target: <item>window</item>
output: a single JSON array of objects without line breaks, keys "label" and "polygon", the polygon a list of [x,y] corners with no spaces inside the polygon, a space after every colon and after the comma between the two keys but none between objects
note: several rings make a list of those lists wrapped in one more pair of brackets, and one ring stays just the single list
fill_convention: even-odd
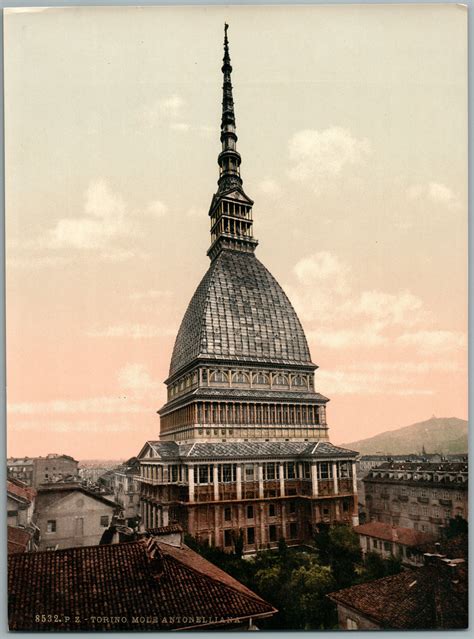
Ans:
[{"label": "window", "polygon": [[198,483],[201,484],[207,484],[209,481],[209,467],[206,465],[202,465],[198,466]]},{"label": "window", "polygon": [[219,482],[230,483],[236,481],[236,464],[222,464],[224,465],[219,465],[218,470],[218,478]]},{"label": "window", "polygon": [[388,552],[389,551],[391,550],[391,546],[390,542],[386,541],[384,543],[384,550]]},{"label": "window", "polygon": [[372,542],[373,548],[376,549],[378,548],[378,541],[375,539],[373,539]]},{"label": "window", "polygon": [[331,477],[330,466],[327,462],[323,462],[319,464],[319,479],[327,479]]},{"label": "window", "polygon": [[252,465],[246,465],[245,468],[245,481],[253,481],[255,477],[254,474],[254,466]]},{"label": "window", "polygon": [[293,501],[289,501],[288,504],[288,510],[290,514],[294,514],[296,511],[296,503]]},{"label": "window", "polygon": [[276,515],[276,508],[275,504],[269,504],[269,517],[275,517]]},{"label": "window", "polygon": [[253,545],[255,542],[255,529],[254,527],[251,527],[247,528],[247,542],[249,545]]},{"label": "window", "polygon": [[267,463],[265,464],[264,465],[264,479],[267,480],[274,480],[275,478],[275,463]]},{"label": "window", "polygon": [[277,529],[276,525],[270,525],[269,528],[269,540],[270,542],[274,542],[277,541]]},{"label": "window", "polygon": [[48,520],[47,523],[47,528],[46,532],[50,533],[55,532],[56,532],[56,520]]},{"label": "window", "polygon": [[9,517],[13,517],[17,515],[18,513],[18,511],[16,510],[8,510],[7,512],[7,516]]},{"label": "window", "polygon": [[353,619],[349,617],[347,617],[346,622],[346,628],[349,630],[356,630],[358,629],[358,625],[356,621]]},{"label": "window", "polygon": [[254,510],[253,505],[248,505],[247,508],[247,518],[249,519],[253,519],[254,517]]},{"label": "window", "polygon": [[231,521],[232,512],[231,507],[225,507],[224,510],[224,520],[227,521]]},{"label": "window", "polygon": [[294,479],[295,477],[295,466],[294,462],[287,462],[286,465],[286,473],[287,479]]},{"label": "window", "polygon": [[339,465],[339,473],[341,478],[348,478],[349,476],[349,462],[340,462]]},{"label": "window", "polygon": [[298,530],[297,523],[295,522],[291,522],[289,528],[289,533],[290,539],[294,539],[297,538],[298,534]]},{"label": "window", "polygon": [[232,546],[232,531],[230,530],[225,530],[224,533],[224,543],[225,547],[229,547]]},{"label": "window", "polygon": [[108,527],[109,525],[109,516],[107,515],[105,515],[100,517],[100,526],[103,527]]}]

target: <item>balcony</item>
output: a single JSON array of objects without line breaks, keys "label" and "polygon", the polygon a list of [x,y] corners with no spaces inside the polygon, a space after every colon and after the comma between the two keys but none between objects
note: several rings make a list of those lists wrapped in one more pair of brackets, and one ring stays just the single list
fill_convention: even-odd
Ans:
[{"label": "balcony", "polygon": [[450,499],[439,499],[439,504],[443,506],[453,507],[452,506],[452,500]]},{"label": "balcony", "polygon": [[388,499],[390,498],[390,494],[386,492],[382,492],[380,496],[382,500],[383,499]]},{"label": "balcony", "polygon": [[400,494],[398,497],[399,501],[404,502],[408,502],[409,500],[409,499],[408,495]]},{"label": "balcony", "polygon": [[353,489],[353,484],[352,479],[348,478],[340,478],[339,481],[339,493],[344,494],[351,494],[354,492]]},{"label": "balcony", "polygon": [[429,521],[432,523],[436,524],[440,524],[439,525],[443,523],[443,519],[439,517],[429,517]]},{"label": "balcony", "polygon": [[427,497],[422,497],[420,496],[416,498],[419,503],[428,504],[429,502],[429,498]]}]

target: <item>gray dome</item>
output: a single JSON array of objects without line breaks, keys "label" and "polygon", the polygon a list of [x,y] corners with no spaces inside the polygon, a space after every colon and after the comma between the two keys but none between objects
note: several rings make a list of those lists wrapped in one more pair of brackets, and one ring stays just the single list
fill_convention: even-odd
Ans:
[{"label": "gray dome", "polygon": [[278,283],[253,253],[223,250],[211,264],[193,296],[182,321],[175,343],[170,366],[170,377],[198,358],[242,362],[259,362],[266,363],[311,365],[311,357],[302,326],[288,298]]}]

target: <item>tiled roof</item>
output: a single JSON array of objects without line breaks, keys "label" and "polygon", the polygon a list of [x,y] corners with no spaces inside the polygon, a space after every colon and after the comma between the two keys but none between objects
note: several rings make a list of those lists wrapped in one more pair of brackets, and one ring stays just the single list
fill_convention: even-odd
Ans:
[{"label": "tiled roof", "polygon": [[371,522],[354,527],[354,532],[361,535],[364,535],[383,540],[396,542],[406,546],[417,546],[421,544],[430,542],[434,540],[433,536],[429,534],[409,528],[392,526],[391,524],[380,522]]},{"label": "tiled roof", "polygon": [[414,472],[421,472],[425,471],[430,472],[436,471],[443,472],[468,472],[468,464],[465,462],[401,462],[388,461],[381,464],[377,469],[373,469],[374,471],[382,469],[385,470],[404,470]]},{"label": "tiled roof", "polygon": [[12,526],[8,526],[7,538],[8,546],[8,554],[18,553],[22,553],[26,551],[28,544],[32,537],[32,533],[25,529]]},{"label": "tiled roof", "polygon": [[456,571],[456,579],[453,579],[452,567],[428,565],[415,570],[405,570],[398,574],[330,593],[329,598],[335,602],[351,608],[377,624],[380,628],[391,629],[411,629],[415,630],[432,629],[447,629],[466,628],[468,623],[467,570],[465,565],[457,566]]},{"label": "tiled roof", "polygon": [[227,250],[223,250],[211,264],[193,296],[181,324],[175,343],[170,366],[170,377],[198,358],[205,359],[262,362],[312,365],[307,342],[300,322],[289,300],[276,280],[253,254]]},{"label": "tiled roof", "polygon": [[[244,592],[219,577],[214,571],[212,575],[199,564],[191,562],[152,540],[142,540],[134,542],[13,555],[9,557],[9,630],[123,630],[167,630],[209,626],[245,619],[272,615],[276,610],[251,592]],[[35,622],[36,615],[58,615],[59,622]],[[101,622],[96,618],[109,618]]]},{"label": "tiled roof", "polygon": [[152,528],[149,528],[145,531],[147,535],[152,536],[156,535],[157,536],[170,534],[177,533],[182,533],[183,531],[182,527],[178,524],[169,524],[171,525]]},{"label": "tiled roof", "polygon": [[7,480],[7,493],[8,493],[26,502],[31,503],[36,496],[36,490],[16,480],[15,481]]},{"label": "tiled roof", "polygon": [[84,495],[112,507],[119,507],[119,504],[99,493],[87,489],[81,485],[73,483],[69,484],[59,483],[45,484],[39,486],[37,498],[38,509],[46,505],[50,505],[56,501],[64,498],[65,494],[70,494],[74,492],[79,492]]},{"label": "tiled roof", "polygon": [[158,412],[162,415],[182,405],[188,404],[197,400],[224,400],[246,401],[253,402],[258,401],[300,403],[325,404],[331,400],[319,393],[315,392],[295,390],[291,391],[264,390],[232,388],[216,388],[202,387],[182,395],[165,404]]},{"label": "tiled roof", "polygon": [[[253,458],[258,457],[262,458],[279,457],[312,457],[319,458],[340,456],[352,457],[358,453],[336,446],[328,442],[323,441],[315,442],[292,442],[280,441],[270,442],[260,441],[238,442],[216,442],[212,443],[198,442],[191,444],[180,444],[170,441],[147,442],[155,451],[159,458],[166,459],[206,459],[211,457],[228,458]],[[142,458],[145,462],[147,458]]]}]

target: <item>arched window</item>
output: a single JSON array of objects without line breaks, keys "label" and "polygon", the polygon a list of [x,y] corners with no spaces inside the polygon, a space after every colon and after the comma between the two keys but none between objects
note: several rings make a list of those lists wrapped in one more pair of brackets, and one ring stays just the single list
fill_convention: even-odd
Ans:
[{"label": "arched window", "polygon": [[232,378],[232,383],[235,384],[249,384],[249,376],[245,373],[241,371],[235,372]]},{"label": "arched window", "polygon": [[304,377],[300,375],[295,375],[292,381],[292,387],[304,387],[306,386],[306,382]]},{"label": "arched window", "polygon": [[255,374],[253,379],[253,383],[257,385],[269,385],[269,378],[268,374],[261,372]]},{"label": "arched window", "polygon": [[273,384],[279,386],[287,386],[289,385],[288,378],[286,375],[280,373],[276,375],[273,379]]},{"label": "arched window", "polygon": [[213,371],[210,376],[210,379],[211,383],[225,383],[228,381],[228,377],[227,373],[221,370],[216,370],[218,371]]}]

